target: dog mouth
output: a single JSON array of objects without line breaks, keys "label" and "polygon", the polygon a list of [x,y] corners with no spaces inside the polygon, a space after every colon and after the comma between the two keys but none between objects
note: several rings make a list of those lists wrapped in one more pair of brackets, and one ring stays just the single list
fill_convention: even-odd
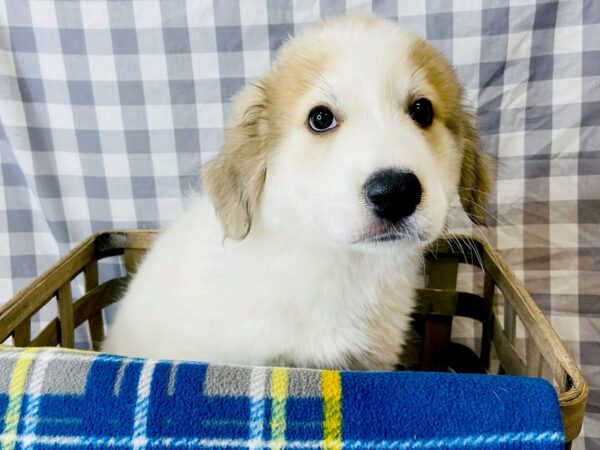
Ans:
[{"label": "dog mouth", "polygon": [[373,235],[369,235],[365,236],[357,242],[380,243],[399,241],[425,241],[428,239],[424,233],[413,231],[405,231],[399,232],[395,231],[382,234]]},{"label": "dog mouth", "polygon": [[372,242],[376,243],[381,242],[389,242],[409,239],[408,233],[391,232],[393,233],[388,233],[370,236],[366,236],[363,240],[365,242]]},{"label": "dog mouth", "polygon": [[383,221],[378,221],[366,230],[366,232],[358,239],[353,243],[383,243],[399,241],[427,241],[428,239],[427,233],[419,230],[415,223],[403,223],[408,221],[404,221],[401,223],[393,224]]}]

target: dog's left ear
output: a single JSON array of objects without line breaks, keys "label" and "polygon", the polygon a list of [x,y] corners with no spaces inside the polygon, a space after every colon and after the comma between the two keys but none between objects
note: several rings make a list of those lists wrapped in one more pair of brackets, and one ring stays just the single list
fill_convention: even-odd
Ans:
[{"label": "dog's left ear", "polygon": [[459,187],[459,195],[463,208],[472,222],[481,225],[485,225],[486,221],[485,206],[491,186],[493,178],[493,169],[494,165],[491,157],[481,151],[479,135],[476,126],[476,120],[474,114],[468,111],[463,111],[462,147],[463,151],[461,173]]},{"label": "dog's left ear", "polygon": [[202,185],[211,198],[223,226],[225,236],[235,239],[243,239],[249,233],[253,216],[263,188],[266,175],[267,157],[267,149],[269,130],[265,106],[266,102],[261,85],[247,85],[233,100],[233,115],[231,125],[226,132],[224,146],[221,153],[202,167]]}]

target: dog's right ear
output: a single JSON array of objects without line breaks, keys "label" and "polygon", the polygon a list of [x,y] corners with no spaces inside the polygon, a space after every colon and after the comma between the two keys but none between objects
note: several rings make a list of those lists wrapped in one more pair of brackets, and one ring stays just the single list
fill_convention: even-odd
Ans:
[{"label": "dog's right ear", "polygon": [[462,148],[463,152],[459,188],[459,195],[463,208],[472,222],[479,225],[486,225],[486,211],[485,206],[491,187],[493,180],[493,170],[494,166],[492,158],[481,151],[480,144],[480,140],[475,123],[475,116],[469,111],[463,110],[461,116],[463,118],[462,127]]},{"label": "dog's right ear", "polygon": [[224,229],[225,236],[234,239],[244,239],[250,230],[253,216],[263,188],[266,174],[269,127],[266,111],[266,100],[263,89],[259,84],[246,86],[233,100],[233,115],[231,124],[226,132],[224,146],[222,152],[202,167],[202,185],[212,200]]}]

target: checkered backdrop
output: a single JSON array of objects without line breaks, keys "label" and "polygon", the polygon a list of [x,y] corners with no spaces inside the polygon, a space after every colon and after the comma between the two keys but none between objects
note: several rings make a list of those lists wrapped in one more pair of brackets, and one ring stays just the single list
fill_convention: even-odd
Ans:
[{"label": "checkered backdrop", "polygon": [[[346,0],[277,1],[273,0],[122,1],[90,0],[84,2],[0,0],[0,298],[3,302],[90,233],[113,227],[155,227],[167,223],[181,211],[185,199],[197,186],[198,167],[220,150],[231,94],[268,69],[281,42],[309,24],[332,14],[370,11],[397,20],[431,41],[450,58],[478,111],[485,150],[498,157],[496,193],[488,207],[495,218],[486,234],[522,279],[582,367],[591,385],[584,439],[578,439],[573,448],[600,449],[600,1],[469,0],[433,0],[409,2]],[[43,309],[33,325],[34,331],[55,312]]]}]

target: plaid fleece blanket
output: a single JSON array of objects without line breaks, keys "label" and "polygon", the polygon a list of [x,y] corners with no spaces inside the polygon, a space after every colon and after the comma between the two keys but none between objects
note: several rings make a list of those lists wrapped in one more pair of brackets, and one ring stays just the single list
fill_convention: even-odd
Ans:
[{"label": "plaid fleece blanket", "polygon": [[560,412],[553,388],[545,380],[517,377],[398,372],[346,372],[275,368],[215,366],[197,363],[132,359],[100,354],[50,349],[24,349],[3,348],[0,352],[0,414],[3,418],[1,439],[2,449],[37,448],[181,448],[223,449],[227,448],[270,449],[295,448],[407,449],[478,448],[503,449],[559,449],[564,445]]}]

